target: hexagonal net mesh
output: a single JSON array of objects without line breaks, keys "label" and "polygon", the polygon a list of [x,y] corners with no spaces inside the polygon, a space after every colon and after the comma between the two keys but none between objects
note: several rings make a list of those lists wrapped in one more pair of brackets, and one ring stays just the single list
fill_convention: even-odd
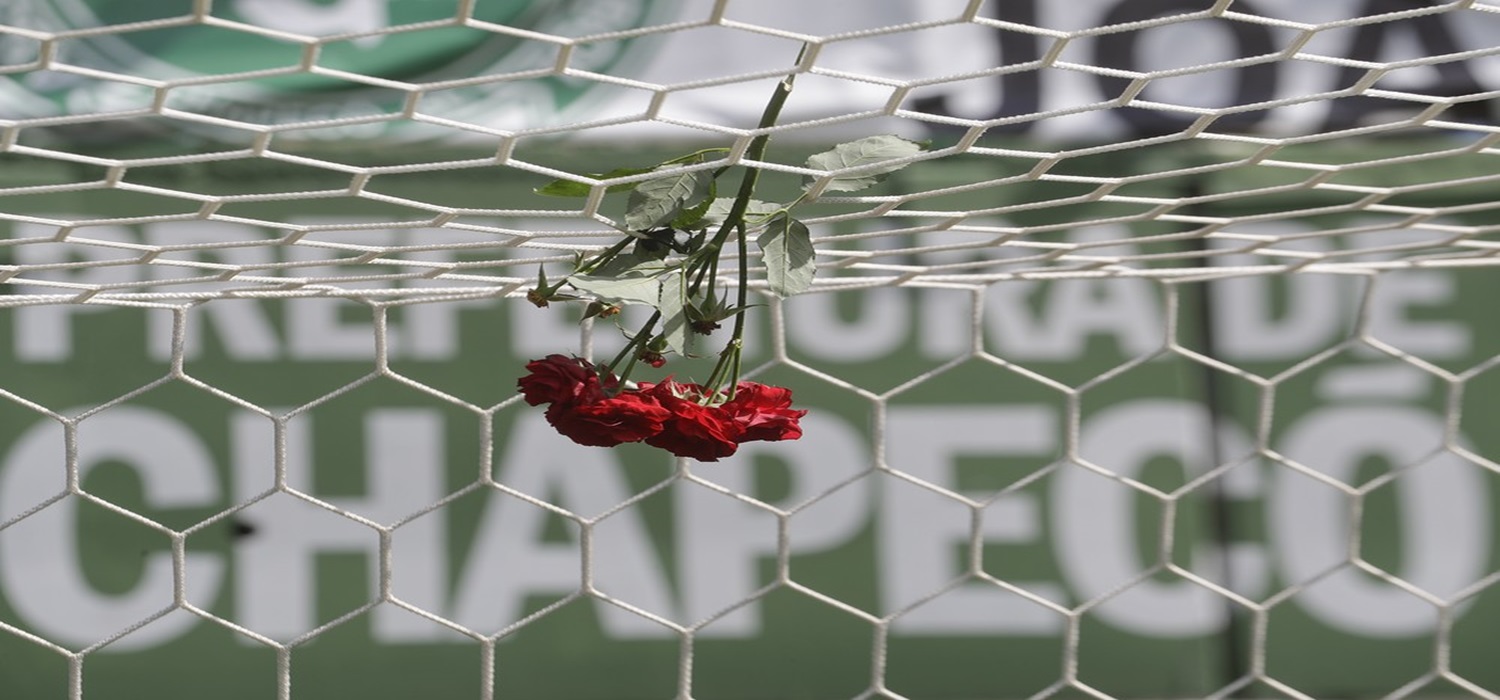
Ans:
[{"label": "hexagonal net mesh", "polygon": [[[1471,0],[1028,2],[914,0],[851,11],[778,1],[202,0],[51,0],[0,5],[0,361],[0,683],[52,698],[152,692],[161,697],[385,697],[387,691],[463,697],[1500,697],[1491,630],[1500,617],[1495,524],[1499,341],[1488,304],[1499,259],[1500,6]],[[552,352],[613,353],[625,344],[602,320],[555,319],[519,304],[541,268],[555,279],[620,236],[626,203],[612,189],[648,178],[638,169],[707,147],[697,170],[759,169],[766,198],[812,193],[798,208],[812,233],[818,275],[805,295],[774,297],[757,254],[748,281],[760,300],[745,351],[751,376],[792,386],[810,412],[802,441],[751,446],[720,465],[566,444],[513,394],[524,361]],[[806,157],[835,143],[887,132],[926,143],[873,189],[840,194]],[[764,100],[789,75],[797,84],[777,124],[755,127]],[[575,199],[537,192],[557,179],[583,186]]]},{"label": "hexagonal net mesh", "polygon": [[[820,34],[735,19],[742,10],[722,2],[657,23],[635,4],[608,16],[531,18],[515,27],[487,20],[496,11],[472,3],[424,10],[413,22],[324,35],[291,31],[319,17],[204,3],[124,13],[128,23],[73,26],[62,2],[7,10],[5,150],[8,162],[5,218],[22,228],[5,281],[50,301],[263,294],[433,295],[433,286],[490,294],[513,294],[530,276],[517,254],[556,255],[590,245],[587,233],[614,234],[602,195],[610,183],[585,177],[623,163],[558,164],[552,137],[702,140],[730,148],[721,163],[807,174],[799,159],[748,163],[744,151],[757,131],[742,109],[710,107],[727,95],[755,111],[763,88],[783,73],[804,75],[805,110],[768,130],[779,139],[809,141],[837,129],[938,134],[934,149],[908,159],[949,177],[876,195],[820,198],[819,264],[859,278],[824,285],[974,282],[1027,277],[1196,275],[1230,260],[1237,273],[1491,264],[1495,257],[1490,225],[1496,133],[1481,75],[1495,70],[1494,7],[1483,3],[1373,3],[1383,13],[1299,18],[1223,2],[1117,8],[1089,27],[1055,27],[1035,11],[987,10],[983,3],[925,3],[907,24],[867,27],[850,17]],[[561,176],[595,185],[587,200],[443,203],[403,197],[403,180],[455,170],[474,178]],[[742,63],[762,70],[717,75],[679,66],[692,79],[658,83],[630,75],[626,43],[677,38],[765,56]],[[381,45],[400,57],[427,39],[503,44],[511,53],[484,70],[400,68],[369,75],[350,70],[360,46]],[[330,228],[256,215],[259,203],[294,201],[308,208],[336,200],[371,212],[365,227],[421,231],[402,247],[329,234]],[[473,146],[463,159],[369,164],[371,154],[303,152],[308,141],[372,143],[399,131],[460,139]],[[995,34],[1036,54],[1034,60],[963,72],[934,50],[904,65],[888,65],[901,53]],[[283,164],[321,187],[202,191],[190,182],[204,165]],[[1439,20],[1482,41],[1446,46],[1452,51],[1381,60],[1343,49],[1402,31],[1420,37]],[[1137,133],[1094,145],[1046,148],[1008,144],[997,135],[1018,131],[1109,130],[1104,116],[1112,113]],[[57,134],[163,136],[180,146],[134,157],[98,155],[54,141]],[[597,85],[627,93],[592,120],[528,113],[539,101]],[[220,222],[262,224],[278,234],[223,245],[269,263],[206,262],[203,231]],[[1030,80],[1060,83],[1041,99],[1010,98],[985,119],[933,108],[981,90],[1012,90]],[[1196,37],[1235,45],[1111,66],[1112,47],[1150,41],[1166,46]],[[47,199],[115,199],[148,213],[75,219],[47,215]],[[1328,75],[1329,89],[1257,88],[1285,65],[1310,66]],[[244,61],[194,66],[189,50],[218,40],[245,53]],[[1299,236],[1264,232],[1267,223],[1346,216],[1356,219]],[[100,234],[134,223],[179,232],[130,245]],[[1057,231],[1106,226],[1111,233],[1086,242],[1058,240]],[[75,273],[89,261],[115,271],[108,282]],[[963,252],[962,262],[923,262],[926,251]],[[504,100],[462,102],[464,94],[484,87]],[[332,259],[307,275],[296,259]],[[1313,144],[1350,145],[1333,153],[1304,151]],[[1048,184],[1046,198],[1009,194]],[[155,41],[172,50],[155,60],[147,53]],[[1079,80],[1097,84],[1093,95],[1077,91]],[[1420,50],[1440,51],[1443,42],[1422,40]],[[326,27],[348,29],[327,10]],[[810,48],[793,67],[799,42]],[[518,226],[539,217],[551,226]]]}]

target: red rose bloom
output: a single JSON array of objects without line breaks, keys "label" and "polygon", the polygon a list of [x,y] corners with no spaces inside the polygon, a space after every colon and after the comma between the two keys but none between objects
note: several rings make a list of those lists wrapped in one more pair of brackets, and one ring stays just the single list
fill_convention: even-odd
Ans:
[{"label": "red rose bloom", "polygon": [[711,462],[735,454],[740,443],[759,440],[773,441],[797,439],[803,434],[798,422],[808,411],[791,409],[791,390],[749,382],[741,382],[732,401],[697,384],[673,382],[670,378],[658,384],[642,383],[639,387],[608,395],[619,387],[619,380],[607,372],[602,378],[594,364],[582,359],[555,354],[527,363],[528,374],[517,381],[525,401],[531,405],[549,404],[544,417],[560,434],[581,445],[607,447],[642,441],[678,456]]},{"label": "red rose bloom", "polygon": [[702,461],[714,461],[734,454],[740,440],[741,429],[733,417],[720,406],[709,406],[698,403],[697,399],[703,395],[703,388],[694,384],[676,383],[669,379],[655,385],[642,384],[640,391],[652,397],[671,415],[660,432],[645,439],[646,443],[682,457],[689,457]]},{"label": "red rose bloom", "polygon": [[517,383],[527,404],[534,406],[553,402],[590,402],[604,397],[599,378],[593,365],[584,359],[553,354],[542,359],[529,362],[525,368],[531,373],[519,379]]},{"label": "red rose bloom", "polygon": [[567,402],[554,402],[546,411],[546,419],[561,434],[579,444],[589,446],[610,447],[629,442],[637,442],[660,433],[672,414],[656,402],[654,398],[635,392],[625,391],[616,396],[583,403]]},{"label": "red rose bloom", "polygon": [[735,398],[722,407],[740,427],[740,442],[793,440],[801,437],[802,431],[798,422],[808,411],[791,409],[791,391],[785,388],[769,386],[752,382],[740,382],[737,387]]}]

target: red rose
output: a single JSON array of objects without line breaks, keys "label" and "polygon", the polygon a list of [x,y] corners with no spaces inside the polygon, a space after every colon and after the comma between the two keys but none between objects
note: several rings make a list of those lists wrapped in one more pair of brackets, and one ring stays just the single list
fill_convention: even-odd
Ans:
[{"label": "red rose", "polygon": [[802,431],[798,422],[808,411],[791,409],[791,391],[785,388],[769,386],[752,382],[740,382],[737,387],[735,398],[721,407],[739,424],[741,432],[740,442],[793,440],[801,437]]},{"label": "red rose", "polygon": [[597,372],[592,364],[580,358],[554,354],[542,359],[529,362],[525,368],[531,373],[519,379],[517,383],[527,404],[534,406],[553,402],[590,402],[604,397]]},{"label": "red rose", "polygon": [[741,429],[733,417],[720,406],[707,406],[697,402],[703,395],[703,388],[694,384],[675,383],[669,379],[659,384],[641,384],[641,392],[652,397],[671,415],[660,432],[645,439],[647,444],[666,450],[677,456],[689,457],[702,461],[714,461],[731,455],[737,450]]},{"label": "red rose", "polygon": [[636,392],[626,391],[616,396],[589,402],[558,401],[548,407],[545,416],[549,423],[562,435],[581,445],[607,447],[629,442],[637,442],[660,433],[672,414],[656,402],[654,398]]},{"label": "red rose", "polygon": [[612,397],[606,393],[618,387],[618,380],[607,372],[602,379],[597,368],[587,360],[555,354],[527,363],[528,374],[517,381],[525,401],[531,405],[550,404],[544,416],[557,431],[580,445],[607,447],[640,440],[678,456],[713,462],[736,453],[739,443],[758,440],[771,441],[798,439],[803,433],[797,421],[808,412],[791,408],[791,391],[752,382],[740,382],[734,400],[724,401],[722,395],[712,395],[701,385],[666,380],[658,384],[642,383],[638,389],[621,391]]}]

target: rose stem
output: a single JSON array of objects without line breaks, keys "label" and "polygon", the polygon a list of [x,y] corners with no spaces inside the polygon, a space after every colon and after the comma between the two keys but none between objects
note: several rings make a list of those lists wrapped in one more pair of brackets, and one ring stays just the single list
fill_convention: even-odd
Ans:
[{"label": "rose stem", "polygon": [[[727,238],[730,231],[742,224],[757,185],[760,169],[754,166],[748,166],[735,199],[723,223],[705,250],[707,255],[717,256]],[[795,73],[788,75],[780,82],[767,103],[757,128],[763,130],[773,127],[792,90]],[[762,161],[770,138],[770,133],[763,133],[756,136],[747,148],[746,159],[754,161]],[[696,294],[704,279],[708,268],[700,266],[698,276],[692,283],[688,294]],[[798,61],[806,50],[805,45]]]},{"label": "rose stem", "polygon": [[619,384],[622,388],[635,366],[638,355],[635,351],[648,340],[655,325],[662,315],[659,310],[654,313],[615,358],[607,365],[607,371],[614,373],[622,361],[629,357],[630,361],[618,375]]},{"label": "rose stem", "polygon": [[636,239],[631,236],[626,236],[608,248],[598,253],[591,259],[581,265],[575,272],[582,274],[587,274],[622,251],[626,246]]}]

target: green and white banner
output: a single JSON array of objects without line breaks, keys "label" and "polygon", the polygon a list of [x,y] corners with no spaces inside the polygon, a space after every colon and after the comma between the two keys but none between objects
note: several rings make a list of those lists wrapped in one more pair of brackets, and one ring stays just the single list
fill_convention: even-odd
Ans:
[{"label": "green and white banner", "polygon": [[[877,677],[910,698],[1028,697],[1069,676],[1119,697],[1206,697],[1256,669],[1312,697],[1453,694],[1444,680],[1415,689],[1436,668],[1497,692],[1497,520],[1500,395],[1492,271],[1411,267],[1368,275],[1307,273],[1175,283],[1120,277],[807,294],[758,315],[745,361],[809,409],[800,441],[747,444],[736,457],[692,472],[765,508],[674,476],[677,464],[650,447],[579,448],[512,397],[527,359],[585,350],[576,318],[499,298],[379,306],[334,298],[222,299],[184,307],[1,304],[0,319],[0,696],[62,698],[79,678],[89,697],[267,699],[286,670],[296,698],[477,697],[490,672],[500,697],[639,698],[673,696],[688,642],[695,698],[855,697]],[[1402,95],[1479,96],[1498,89],[1500,15],[1471,8],[1328,26],[1413,9],[1397,0],[1244,0],[1216,19],[1073,37],[1043,70],[983,73],[1048,57],[1057,33],[1204,10],[1200,0],[1005,1],[982,5],[987,23],[922,24],[958,17],[970,3],[908,0],[849,9],[830,3],[669,1],[220,0],[199,4],[106,0],[41,0],[0,4],[0,66],[69,65],[0,74],[0,120],[98,114],[88,125],[25,126],[15,142],[86,154],[0,170],[5,186],[105,181],[95,157],[131,142],[176,153],[244,144],[256,127],[303,124],[276,135],[277,145],[354,139],[397,161],[478,158],[408,144],[655,114],[661,118],[569,132],[578,143],[631,144],[625,151],[588,153],[627,166],[658,161],[657,143],[702,141],[754,123],[770,84],[700,82],[787,68],[806,35],[829,37],[782,117],[784,124],[885,109],[896,81],[979,75],[916,88],[901,108],[945,118],[1000,120],[1022,150],[1181,131],[1187,115],[1109,108],[1135,73],[1249,58],[1232,69],[1153,80],[1143,99],[1214,108],[1347,90],[1375,63],[1435,55],[1379,77],[1379,98],[1355,95],[1227,114],[1218,125],[1244,132],[1299,134],[1399,119],[1431,104]],[[17,294],[162,281],[181,267],[129,263],[145,245],[186,258],[317,278],[326,247],[262,244],[285,233],[272,224],[328,226],[314,240],[409,248],[414,259],[469,261],[499,254],[460,228],[415,228],[402,199],[472,210],[526,211],[544,177],[511,169],[381,172],[368,187],[384,199],[296,196],[351,186],[327,165],[373,156],[336,150],[316,167],[265,160],[131,168],[131,185],[243,195],[200,220],[202,200],[78,186],[6,197],[0,263],[39,271]],[[1294,252],[1379,255],[1443,235],[1442,224],[1495,225],[1493,210],[1454,206],[1425,230],[1403,230],[1399,210],[1488,201],[1488,172],[1443,172],[1420,182],[1473,180],[1470,189],[1413,187],[1380,213],[1341,211],[1236,226]],[[959,187],[1018,175],[1019,162],[952,157],[894,175],[887,191],[958,190],[926,202],[936,211],[982,210],[1079,194],[1065,182]],[[1316,210],[1345,191],[1263,193],[1282,181],[1252,167],[1140,184],[1137,193],[1260,192],[1247,200],[1205,198],[1196,217]],[[1160,224],[1066,224],[1110,219],[1118,203],[1085,202],[969,224],[1051,227],[1040,243],[1125,241]],[[1053,174],[1114,176],[1200,164],[1204,153],[1123,151],[1075,159]],[[575,173],[602,169],[546,136],[516,146],[527,158]],[[965,262],[947,234],[910,236],[912,266]],[[1193,243],[1155,240],[1088,250],[1170,262]],[[838,125],[862,136],[889,130],[943,140],[942,127],[872,119]],[[1449,124],[1494,121],[1493,100],[1468,99],[1442,114]],[[562,218],[475,221],[516,231],[556,230]],[[1390,146],[1363,144],[1354,156],[1330,146],[1301,162],[1342,163]],[[591,349],[604,356],[622,341],[601,322]],[[99,220],[61,242],[56,221]],[[499,639],[493,657],[456,627]],[[1381,174],[1350,170],[1348,192]],[[370,117],[366,122],[323,129],[323,119]],[[1306,234],[1347,228],[1337,242]]]},{"label": "green and white banner", "polygon": [[[263,126],[308,123],[278,136],[281,140],[488,138],[443,124],[470,124],[485,129],[520,130],[655,114],[662,119],[583,130],[576,137],[601,141],[634,138],[678,140],[713,136],[702,124],[741,129],[753,125],[770,86],[766,80],[717,84],[727,77],[783,70],[797,59],[800,36],[827,37],[815,61],[827,74],[809,75],[783,116],[788,122],[885,111],[897,81],[920,81],[901,108],[942,117],[1005,121],[993,130],[1044,139],[1094,140],[1183,131],[1198,116],[1188,111],[1096,108],[1119,98],[1135,75],[1223,62],[1236,65],[1152,79],[1139,98],[1196,109],[1255,105],[1313,94],[1332,95],[1355,88],[1374,64],[1411,61],[1379,76],[1379,96],[1348,96],[1235,112],[1218,120],[1214,129],[1292,134],[1390,122],[1426,109],[1431,101],[1406,95],[1479,96],[1500,88],[1500,57],[1488,50],[1500,29],[1500,16],[1476,8],[1417,14],[1406,0],[1238,0],[1225,16],[1070,36],[1058,54],[1051,55],[1062,33],[1200,12],[1214,5],[1206,0],[1080,0],[1063,4],[1028,0],[987,3],[978,16],[989,24],[960,21],[968,3],[949,0],[888,0],[859,6],[778,0],[732,3],[720,14],[711,0],[484,0],[468,5],[450,0],[223,0],[210,5],[214,27],[198,27],[188,5],[130,0],[39,0],[0,5],[0,23],[42,33],[120,25],[121,31],[89,33],[50,45],[49,57],[83,69],[0,75],[0,118],[119,113],[153,108],[154,81],[187,80],[167,92],[164,108]],[[236,139],[217,122],[153,117],[79,130],[78,138],[116,137],[123,129],[162,133],[188,128],[216,138]],[[38,60],[43,44],[29,33],[0,34],[0,55],[9,66]],[[1484,123],[1496,118],[1490,101],[1475,98],[1454,104],[1443,119]],[[383,116],[357,125],[323,129],[320,119]],[[890,119],[877,130],[919,130],[919,122]],[[1038,70],[993,72],[994,67],[1039,64]],[[855,34],[891,26],[924,27],[900,32]],[[415,92],[414,109],[424,120],[400,118]],[[1041,112],[1056,112],[1056,119],[1025,119]],[[562,63],[569,73],[541,77]],[[858,122],[837,128],[870,131]]]},{"label": "green and white banner", "polygon": [[[47,642],[75,652],[132,630],[86,656],[81,674],[90,697],[274,697],[277,653],[229,625],[287,643],[338,620],[291,650],[294,697],[476,697],[486,663],[478,643],[433,620],[378,598],[383,575],[399,600],[486,636],[505,631],[493,660],[496,686],[505,697],[645,698],[676,692],[680,634],[631,608],[695,629],[692,673],[696,697],[843,697],[868,687],[879,643],[890,688],[911,698],[1027,697],[1064,677],[1064,645],[1077,638],[1080,680],[1120,697],[1203,697],[1247,672],[1262,649],[1268,674],[1316,697],[1386,694],[1429,671],[1438,639],[1461,676],[1493,688],[1500,600],[1482,585],[1497,567],[1495,471],[1497,403],[1493,372],[1452,379],[1500,353],[1488,302],[1498,290],[1490,272],[1409,269],[1368,277],[1309,274],[1169,285],[1137,278],[1004,282],[973,290],[880,289],[799,296],[781,308],[786,356],[756,378],[791,387],[808,414],[801,441],[746,444],[734,459],[692,467],[701,477],[789,512],[785,518],[697,484],[669,481],[676,465],[650,447],[582,448],[556,435],[537,410],[516,402],[488,416],[483,410],[510,398],[527,359],[582,350],[575,319],[514,300],[440,302],[376,308],[339,299],[214,300],[183,311],[80,305],[17,306],[0,316],[0,557],[0,685],[19,698],[64,696],[69,664]],[[275,232],[225,221],[90,227],[91,237],[129,243],[256,241]],[[435,173],[410,192],[415,197],[522,197],[533,184]],[[8,263],[76,262],[83,248],[44,244],[39,224],[10,223]],[[125,282],[145,266],[57,266],[53,282]],[[349,234],[374,245],[430,244],[451,233],[432,229],[362,229]],[[278,204],[286,221],[328,223],[355,218],[330,200]],[[899,186],[928,190],[965,175],[950,165],[906,171]],[[392,530],[388,546],[373,527],[273,488],[282,469],[288,487]],[[284,255],[281,247],[195,248],[202,260]],[[1264,224],[1281,235],[1352,224],[1350,218]],[[762,325],[747,350],[747,367],[768,362],[774,336]],[[974,195],[1013,201],[1054,197],[1040,184]],[[82,196],[48,201],[56,216],[98,215]],[[172,570],[173,538],[129,512],[183,534],[184,571]],[[1356,243],[1373,249],[1411,233],[1368,231]],[[593,586],[608,598],[578,596],[586,546]],[[1066,240],[1121,239],[1120,231],[1082,227]],[[68,459],[77,459],[79,492],[66,496]],[[380,328],[391,374],[373,364]],[[527,498],[475,486],[486,475]],[[595,352],[620,346],[601,323]],[[953,262],[951,252],[918,255],[913,263]],[[1071,451],[1120,480],[1071,464]],[[856,611],[891,619],[887,635]],[[954,495],[876,469],[885,465]],[[575,518],[596,519],[585,543]],[[68,431],[49,412],[83,419]],[[174,605],[177,594],[214,620]],[[1236,599],[1191,579],[1222,584]],[[664,368],[691,377],[692,364]]]}]

